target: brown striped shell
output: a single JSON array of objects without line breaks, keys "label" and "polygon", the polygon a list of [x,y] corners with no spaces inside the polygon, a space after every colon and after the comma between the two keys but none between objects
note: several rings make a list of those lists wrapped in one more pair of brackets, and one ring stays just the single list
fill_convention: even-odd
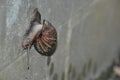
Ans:
[{"label": "brown striped shell", "polygon": [[37,51],[38,52],[43,55],[50,56],[53,54],[56,48],[57,44],[57,34],[56,30],[50,22],[46,20],[43,20],[43,25],[42,30],[38,37],[36,39],[34,43],[34,46]]}]

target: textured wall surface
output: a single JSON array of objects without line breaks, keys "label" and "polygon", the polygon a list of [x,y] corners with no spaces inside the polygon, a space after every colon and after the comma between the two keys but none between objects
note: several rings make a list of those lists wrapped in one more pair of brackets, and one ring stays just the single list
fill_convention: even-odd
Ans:
[{"label": "textured wall surface", "polygon": [[[0,80],[118,80],[115,76],[112,71],[112,67],[111,66],[113,61],[118,58],[119,51],[120,45],[120,35],[119,37],[120,31],[120,0],[0,0]],[[42,56],[36,52],[34,48],[33,47],[30,51],[30,68],[29,72],[26,68],[27,68],[27,60],[26,51],[21,51],[21,43],[23,35],[29,24],[32,15],[32,11],[37,7],[42,15],[42,19],[46,19],[52,23],[55,27],[58,33],[58,45],[56,51],[53,56],[49,57]]]}]

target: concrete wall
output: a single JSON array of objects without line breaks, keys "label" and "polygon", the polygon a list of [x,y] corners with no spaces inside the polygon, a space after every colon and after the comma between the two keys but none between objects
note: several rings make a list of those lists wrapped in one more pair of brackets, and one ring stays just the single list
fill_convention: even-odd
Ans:
[{"label": "concrete wall", "polygon": [[[112,72],[112,68],[110,68],[111,65],[113,60],[117,58],[118,53],[120,45],[120,35],[119,37],[120,31],[120,0],[0,0],[0,80],[117,80],[117,79]],[[42,19],[46,19],[52,23],[55,27],[57,29],[58,35],[58,45],[56,51],[53,56],[49,57],[42,56],[36,52],[34,48],[31,49],[30,54],[30,68],[29,72],[26,68],[27,68],[27,59],[26,52],[21,51],[21,43],[23,35],[29,24],[33,9],[37,7],[42,15]]]}]

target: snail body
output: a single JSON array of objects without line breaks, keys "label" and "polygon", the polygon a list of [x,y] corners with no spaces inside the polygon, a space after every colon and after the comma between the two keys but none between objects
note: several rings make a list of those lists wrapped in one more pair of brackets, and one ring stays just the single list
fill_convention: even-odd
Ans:
[{"label": "snail body", "polygon": [[27,30],[24,36],[24,38],[22,42],[22,46],[25,50],[26,49],[33,47],[31,46],[34,45],[35,50],[42,55],[49,56],[51,56],[54,52],[56,48],[57,42],[57,34],[56,30],[52,24],[48,21],[47,20],[43,20],[43,22],[41,25],[41,16],[38,10],[35,10],[35,14],[32,20],[31,20],[29,29]]},{"label": "snail body", "polygon": [[32,46],[33,43],[34,45],[34,40],[35,40],[38,33],[39,32],[41,31],[42,27],[42,25],[38,24],[33,26],[32,27],[29,31],[28,30],[29,34],[27,32],[24,39],[22,43],[23,48],[26,49],[27,49],[27,48]]}]

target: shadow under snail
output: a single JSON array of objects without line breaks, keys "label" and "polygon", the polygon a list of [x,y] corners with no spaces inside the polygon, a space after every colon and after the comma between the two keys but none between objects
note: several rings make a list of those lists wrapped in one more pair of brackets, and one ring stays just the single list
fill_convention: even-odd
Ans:
[{"label": "shadow under snail", "polygon": [[47,56],[51,56],[54,52],[56,48],[57,44],[57,34],[56,30],[52,24],[48,21],[44,19],[42,23],[41,22],[41,15],[38,10],[39,9],[35,9],[34,11],[34,15],[32,21],[31,19],[30,25],[28,29],[24,35],[24,38],[22,42],[22,47],[25,49],[31,48],[32,46],[33,45],[36,51],[42,55]]}]

